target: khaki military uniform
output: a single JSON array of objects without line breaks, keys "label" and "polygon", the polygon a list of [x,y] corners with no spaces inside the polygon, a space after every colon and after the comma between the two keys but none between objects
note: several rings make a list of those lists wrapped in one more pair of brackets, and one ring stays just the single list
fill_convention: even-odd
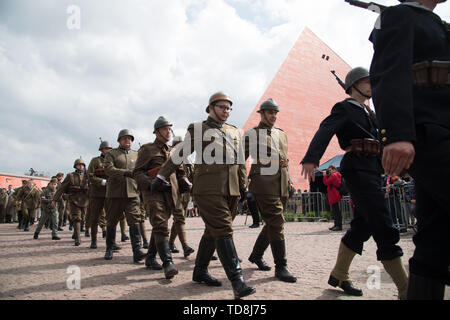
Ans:
[{"label": "khaki military uniform", "polygon": [[22,219],[26,227],[28,227],[28,225],[35,209],[37,208],[40,200],[40,195],[39,191],[35,188],[30,189],[27,185],[23,187],[19,188],[16,198],[20,207],[22,214]]},{"label": "khaki military uniform", "polygon": [[[67,218],[67,216],[65,216],[66,202],[62,196],[56,204],[57,206],[57,210],[59,214],[58,217],[58,226],[61,227],[64,225]],[[57,185],[57,190],[61,187],[62,183],[60,180],[58,180]]]},{"label": "khaki military uniform", "polygon": [[0,194],[0,223],[5,223],[6,219],[7,208],[8,202],[8,195],[6,192]]},{"label": "khaki military uniform", "polygon": [[74,238],[80,240],[80,232],[81,224],[85,217],[89,201],[88,193],[89,185],[87,174],[75,171],[67,175],[61,186],[57,191],[54,197],[54,201],[57,203],[64,193],[69,195],[66,204],[70,220],[74,226]]},{"label": "khaki military uniform", "polygon": [[90,184],[89,193],[89,202],[88,213],[86,219],[86,228],[91,228],[91,238],[96,240],[98,225],[105,231],[106,225],[105,203],[106,195],[106,187],[107,177],[104,168],[105,157],[101,155],[92,159],[88,167],[88,176]]},{"label": "khaki military uniform", "polygon": [[106,210],[107,228],[116,228],[117,224],[125,212],[126,219],[129,226],[131,226],[139,223],[141,215],[139,194],[136,181],[132,178],[124,176],[124,173],[134,170],[137,158],[138,152],[133,150],[126,151],[120,148],[110,150],[106,155],[104,164],[105,172],[108,177],[106,189]]},{"label": "khaki military uniform", "polygon": [[[233,232],[232,227],[233,219],[237,213],[237,205],[240,194],[240,190],[246,186],[246,172],[245,165],[231,164],[225,164],[226,157],[230,155],[231,150],[229,144],[232,144],[234,148],[238,149],[241,138],[239,130],[234,126],[226,124],[221,125],[215,122],[211,117],[207,120],[201,123],[193,124],[189,125],[187,134],[184,142],[177,145],[181,148],[185,143],[190,143],[191,148],[190,153],[196,152],[198,157],[202,157],[204,149],[211,150],[222,150],[224,164],[213,163],[209,164],[196,162],[194,171],[193,186],[193,197],[198,206],[199,212],[206,225],[205,234],[206,238],[212,240],[232,237]],[[173,173],[180,166],[173,163],[172,156],[160,171],[161,176],[166,177]],[[202,138],[206,131],[215,134],[211,141],[204,141]],[[197,127],[201,130],[197,135],[201,133],[202,137],[196,137],[195,133]],[[201,149],[195,150],[197,143]],[[223,137],[226,136],[228,140]]]},{"label": "khaki military uniform", "polygon": [[49,219],[51,219],[52,224],[52,235],[54,238],[57,234],[58,222],[58,212],[56,208],[52,206],[52,202],[56,193],[56,189],[54,191],[49,188],[45,188],[43,192],[41,197],[42,209],[42,214],[37,227],[34,234],[39,234],[43,226],[47,221]]},{"label": "khaki military uniform", "polygon": [[[249,176],[249,192],[253,194],[257,202],[259,210],[265,223],[261,233],[266,235],[270,241],[275,240],[284,240],[284,210],[289,194],[288,148],[288,143],[286,134],[281,129],[275,128],[270,128],[262,122],[258,126],[245,132],[245,152],[246,160],[250,155],[251,149],[249,137],[256,133],[257,142],[256,155],[251,155],[254,157]],[[268,175],[264,174],[264,169],[268,171],[270,166],[274,167],[278,165],[278,170],[272,174]],[[261,153],[266,154],[268,158],[259,158],[261,150],[268,150]],[[274,159],[276,154],[280,155]]]},{"label": "khaki military uniform", "polygon": [[150,220],[152,227],[152,234],[157,244],[164,241],[168,241],[169,237],[168,222],[169,218],[174,212],[176,205],[179,205],[178,179],[184,177],[184,172],[179,164],[175,169],[176,173],[170,174],[168,181],[170,181],[171,187],[162,192],[151,192],[151,177],[147,176],[147,171],[161,166],[168,160],[170,151],[172,148],[156,139],[153,143],[146,144],[140,148],[135,169],[134,170],[134,175],[141,191]]}]

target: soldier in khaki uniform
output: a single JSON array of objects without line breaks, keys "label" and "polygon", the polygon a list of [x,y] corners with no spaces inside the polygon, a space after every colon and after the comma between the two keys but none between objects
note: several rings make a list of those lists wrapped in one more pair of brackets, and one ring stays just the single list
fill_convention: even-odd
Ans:
[{"label": "soldier in khaki uniform", "polygon": [[58,213],[55,206],[53,206],[52,202],[56,193],[57,183],[58,182],[57,178],[52,178],[47,187],[42,189],[44,189],[41,200],[42,206],[42,215],[34,234],[34,239],[38,239],[39,234],[43,226],[49,218],[52,220],[51,226],[52,232],[52,240],[61,240],[57,235],[58,217]]},{"label": "soldier in khaki uniform", "polygon": [[81,243],[80,232],[81,234],[81,224],[86,214],[89,200],[88,194],[89,182],[85,168],[86,168],[85,162],[81,159],[76,159],[74,163],[74,172],[68,174],[55,194],[52,204],[54,207],[63,195],[64,194],[68,194],[67,206],[69,211],[69,218],[73,226],[74,233],[72,237],[75,241],[75,246],[79,246]]},{"label": "soldier in khaki uniform", "polygon": [[0,223],[5,223],[6,221],[6,217],[8,201],[8,194],[6,193],[6,189],[2,188],[1,190],[0,197]]},{"label": "soldier in khaki uniform", "polygon": [[244,136],[245,144],[245,154],[246,160],[251,154],[253,161],[249,176],[250,182],[248,191],[254,195],[260,212],[265,224],[256,241],[248,261],[256,264],[260,270],[267,271],[272,268],[263,260],[264,252],[270,243],[275,264],[275,276],[282,281],[289,282],[296,282],[296,278],[287,267],[286,250],[284,232],[284,210],[289,194],[288,149],[287,135],[280,129],[274,127],[280,107],[271,98],[262,103],[258,112],[261,116],[261,120],[258,126],[247,131]]},{"label": "soldier in khaki uniform", "polygon": [[[172,148],[168,144],[172,134],[172,124],[163,117],[159,117],[154,125],[154,133],[156,137],[155,141],[142,146],[139,151],[136,167],[134,171],[134,175],[139,184],[139,188],[142,192],[146,207],[148,211],[152,227],[152,235],[156,244],[157,250],[163,263],[164,272],[167,279],[173,278],[178,272],[173,263],[168,241],[169,237],[168,222],[177,205],[180,206],[179,199],[179,182],[185,186],[191,186],[190,182],[188,182],[181,165],[176,168],[176,173],[170,174],[169,181],[160,191],[150,189],[152,180],[162,166],[168,159]],[[191,249],[189,254],[193,252],[192,248],[184,247],[185,251]],[[154,171],[153,175],[150,173]]]},{"label": "soldier in khaki uniform", "polygon": [[[180,193],[177,200],[179,202],[175,205],[175,209],[173,213],[173,221],[172,226],[170,231],[169,244],[170,251],[173,253],[178,253],[179,251],[176,247],[174,243],[177,236],[178,236],[182,246],[185,258],[194,252],[192,248],[188,246],[186,237],[185,224],[185,215],[190,198],[190,190],[184,190],[187,192]],[[172,147],[174,147],[179,143],[183,141],[183,138],[180,136],[175,136],[172,143]],[[183,170],[187,176],[189,181],[189,172],[193,171],[189,169],[187,164],[183,163],[182,166]]]},{"label": "soldier in khaki uniform", "polygon": [[27,183],[18,191],[16,199],[21,207],[24,231],[29,231],[29,226],[30,220],[33,214],[33,211],[37,208],[40,198],[40,192],[36,189],[34,184],[32,180],[30,180],[25,182]]},{"label": "soldier in khaki uniform", "polygon": [[[58,231],[63,231],[62,227],[66,225],[66,218],[64,214],[65,212],[66,202],[62,196],[59,201],[57,203],[57,210],[59,214],[58,219]],[[59,172],[56,176],[57,180],[57,190],[61,187],[64,176],[64,173]]]},{"label": "soldier in khaki uniform", "polygon": [[125,214],[129,228],[130,237],[133,253],[133,259],[136,263],[144,259],[146,255],[141,250],[141,235],[139,222],[141,214],[139,192],[137,188],[137,184],[132,175],[136,163],[138,152],[131,149],[131,145],[135,138],[128,129],[120,130],[118,137],[119,147],[108,152],[105,157],[104,167],[106,175],[108,176],[106,188],[106,211],[107,225],[106,246],[105,259],[110,261],[113,257],[113,247],[115,240],[116,228],[125,211]]},{"label": "soldier in khaki uniform", "polygon": [[[105,156],[108,151],[112,149],[107,141],[102,141],[99,147],[100,154],[102,155],[92,158],[88,167],[88,176],[90,184],[89,195],[89,206],[87,218],[86,229],[91,226],[91,249],[97,249],[97,237],[98,225],[101,225],[102,219],[106,224],[105,212],[104,210],[105,204],[107,177],[104,168]],[[106,230],[105,223],[101,230]]]},{"label": "soldier in khaki uniform", "polygon": [[199,245],[193,276],[193,281],[202,282],[212,286],[221,286],[221,282],[211,276],[207,269],[212,256],[216,247],[222,265],[233,288],[235,298],[241,298],[254,293],[255,289],[246,285],[243,277],[240,262],[234,245],[232,224],[241,191],[246,190],[246,169],[242,159],[242,164],[238,164],[238,157],[244,157],[242,148],[239,148],[241,137],[239,130],[235,127],[225,123],[230,114],[232,103],[231,99],[224,93],[218,92],[210,97],[209,104],[205,111],[210,115],[206,121],[190,124],[184,142],[178,145],[174,153],[159,172],[158,179],[152,180],[152,190],[160,185],[176,170],[181,162],[179,158],[174,161],[177,154],[186,157],[195,151],[197,156],[195,163],[193,189],[193,195],[206,228]]},{"label": "soldier in khaki uniform", "polygon": [[22,210],[22,206],[21,202],[18,197],[18,196],[21,192],[22,189],[26,186],[27,182],[27,180],[22,180],[22,186],[15,189],[14,190],[13,196],[14,200],[14,204],[16,208],[18,223],[17,229],[22,229],[24,226],[24,222]]}]

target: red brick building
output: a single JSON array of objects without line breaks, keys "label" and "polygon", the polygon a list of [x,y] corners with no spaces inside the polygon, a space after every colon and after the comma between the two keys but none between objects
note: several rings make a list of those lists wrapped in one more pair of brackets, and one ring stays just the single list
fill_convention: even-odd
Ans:
[{"label": "red brick building", "polygon": [[[309,144],[318,128],[320,123],[330,112],[335,103],[347,97],[330,71],[334,70],[343,79],[351,67],[309,29],[305,28],[275,76],[255,107],[244,126],[244,131],[255,126],[260,122],[260,116],[257,112],[261,103],[268,98],[273,98],[281,106],[276,126],[282,129],[287,133],[289,146],[290,173],[295,189],[309,189],[309,183],[301,177],[301,165],[299,164],[306,152]],[[322,163],[343,152],[339,147],[337,140],[334,136],[322,159]]]},{"label": "red brick building", "polygon": [[31,180],[35,183],[38,188],[46,187],[51,178],[45,177],[22,175],[7,173],[0,172],[0,188],[4,188],[7,189],[9,185],[12,185],[12,189],[22,186],[22,180]]}]

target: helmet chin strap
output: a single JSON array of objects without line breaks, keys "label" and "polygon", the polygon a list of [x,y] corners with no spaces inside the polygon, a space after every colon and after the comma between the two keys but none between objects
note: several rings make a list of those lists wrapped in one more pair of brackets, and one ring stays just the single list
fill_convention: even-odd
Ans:
[{"label": "helmet chin strap", "polygon": [[371,96],[369,96],[361,92],[358,87],[354,85],[353,87],[359,94],[367,99],[371,99]]}]

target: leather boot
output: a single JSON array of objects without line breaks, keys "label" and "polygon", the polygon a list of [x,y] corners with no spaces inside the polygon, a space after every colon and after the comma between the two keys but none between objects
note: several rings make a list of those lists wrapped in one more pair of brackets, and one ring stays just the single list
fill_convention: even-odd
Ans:
[{"label": "leather boot", "polygon": [[84,232],[85,230],[85,223],[86,222],[82,221],[80,223],[80,232]]},{"label": "leather boot", "polygon": [[142,221],[139,225],[142,238],[142,246],[144,249],[148,249],[149,247],[147,236],[146,230],[145,227],[145,223],[143,222]]},{"label": "leather boot", "polygon": [[89,228],[86,228],[85,233],[85,237],[90,237],[90,235]]},{"label": "leather boot", "polygon": [[180,252],[179,249],[177,249],[174,243],[170,243],[169,241],[169,246],[171,253],[178,253]]},{"label": "leather boot", "polygon": [[406,300],[407,296],[408,276],[405,268],[403,265],[400,257],[390,260],[383,260],[381,261],[387,273],[390,275],[398,290],[398,296],[399,300]]},{"label": "leather boot", "polygon": [[94,232],[92,232],[91,237],[91,243],[90,248],[92,249],[96,249],[97,247],[97,236],[96,232],[94,235]]},{"label": "leather boot", "polygon": [[208,271],[208,267],[212,256],[215,250],[215,241],[206,239],[203,235],[200,241],[197,254],[192,281],[199,283],[204,283],[208,286],[220,286],[223,284],[218,280],[210,275]]},{"label": "leather boot", "polygon": [[290,271],[287,267],[286,248],[285,244],[285,240],[277,240],[270,243],[274,259],[275,267],[275,277],[282,281],[287,282],[293,283],[297,281],[297,279]]},{"label": "leather boot", "polygon": [[113,257],[113,246],[115,242],[116,232],[116,228],[110,228],[108,227],[106,231],[106,243],[105,260],[111,260]]},{"label": "leather boot", "polygon": [[81,234],[81,222],[75,222],[73,223],[74,231],[74,238],[75,242],[74,244],[75,246],[79,246],[81,243],[80,232]]},{"label": "leather boot", "polygon": [[334,268],[327,283],[334,287],[338,286],[346,292],[347,294],[355,296],[361,296],[364,294],[360,288],[355,287],[349,279],[349,269],[352,261],[356,253],[350,249],[341,241],[338,253],[336,264]]},{"label": "leather boot", "polygon": [[39,233],[35,232],[33,238],[34,239],[38,239]]},{"label": "leather boot", "polygon": [[186,258],[191,254],[195,252],[195,250],[188,245],[186,244],[184,244],[183,247],[184,258]]},{"label": "leather boot", "polygon": [[248,260],[253,263],[257,265],[259,270],[264,271],[270,271],[271,267],[263,260],[263,256],[266,249],[268,248],[269,244],[269,239],[264,235],[260,233],[255,243],[251,254]]},{"label": "leather boot", "polygon": [[169,244],[167,240],[157,243],[157,250],[163,263],[163,267],[166,279],[170,279],[174,277],[178,272],[173,263],[171,253],[169,248]]},{"label": "leather boot", "polygon": [[443,300],[445,292],[445,283],[440,282],[436,279],[420,276],[410,272],[409,276],[409,280],[407,292],[407,300]]},{"label": "leather boot", "polygon": [[136,224],[134,225],[129,226],[129,231],[131,242],[133,254],[133,260],[136,264],[144,259],[145,259],[146,255],[145,253],[141,251],[141,239],[140,228],[139,224]]},{"label": "leather boot", "polygon": [[226,273],[227,277],[231,282],[233,289],[235,299],[239,299],[252,294],[257,290],[247,285],[244,280],[241,267],[235,247],[234,242],[232,237],[228,237],[230,238],[225,238],[216,240],[216,247],[219,258]]},{"label": "leather boot", "polygon": [[155,270],[161,270],[163,269],[161,265],[157,262],[156,258],[157,250],[154,238],[155,237],[151,236],[147,254],[145,261],[145,264],[148,269]]},{"label": "leather boot", "polygon": [[29,219],[26,219],[24,223],[24,227],[23,231],[25,232],[29,231]]}]

